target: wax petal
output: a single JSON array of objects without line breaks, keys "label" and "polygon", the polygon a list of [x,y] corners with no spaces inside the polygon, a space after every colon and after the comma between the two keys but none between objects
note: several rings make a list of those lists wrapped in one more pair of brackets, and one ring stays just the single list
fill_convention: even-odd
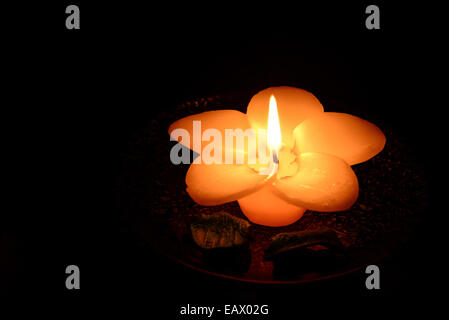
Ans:
[{"label": "wax petal", "polygon": [[206,164],[192,164],[187,172],[186,181],[188,193],[194,201],[201,205],[209,206],[221,204],[236,200],[253,192],[263,185],[266,176],[260,175],[246,165],[228,164]]},{"label": "wax petal", "polygon": [[[200,153],[200,149],[195,146],[193,139],[194,139],[193,122],[196,121],[201,121],[201,135],[200,140],[205,130],[210,129],[217,129],[221,132],[223,143],[225,139],[225,129],[241,129],[244,131],[250,128],[249,121],[248,123],[247,115],[236,110],[220,110],[216,111],[209,111],[185,117],[176,121],[169,126],[169,133],[172,139],[176,140],[173,133],[174,129],[185,129],[189,134],[190,138],[188,147],[196,152]],[[201,150],[206,146],[207,142],[203,142]]]},{"label": "wax petal", "polygon": [[238,200],[239,206],[246,217],[253,223],[268,226],[278,227],[292,224],[302,217],[306,209],[292,204],[279,196],[273,186],[268,183],[266,183],[263,187]]},{"label": "wax petal", "polygon": [[325,212],[342,211],[351,207],[358,197],[358,183],[356,175],[348,164],[344,160],[332,155],[320,153],[302,153],[297,159],[299,167],[298,172],[295,176],[278,179],[273,184],[280,193],[281,196],[291,203],[311,210]]},{"label": "wax petal", "polygon": [[340,113],[326,112],[318,116],[306,120],[294,129],[295,142],[295,149],[297,153],[306,152],[319,152],[332,154],[341,158],[351,165],[366,161],[378,154],[384,147],[386,140],[385,136],[379,128],[371,123],[358,117],[348,114]]},{"label": "wax petal", "polygon": [[269,101],[271,94],[275,97],[277,104],[282,140],[283,143],[289,146],[293,146],[294,140],[293,135],[293,131],[295,127],[307,118],[314,115],[322,113],[324,110],[322,105],[316,97],[311,93],[302,89],[284,86],[272,87],[265,89],[254,95],[249,103],[247,110],[248,119],[252,127],[256,129],[266,129],[268,120]]}]

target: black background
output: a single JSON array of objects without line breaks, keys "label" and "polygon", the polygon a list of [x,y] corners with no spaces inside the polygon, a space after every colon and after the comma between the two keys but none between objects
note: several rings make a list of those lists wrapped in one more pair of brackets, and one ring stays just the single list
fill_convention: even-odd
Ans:
[{"label": "black background", "polygon": [[[175,318],[181,304],[267,303],[276,316],[310,308],[309,300],[324,305],[333,301],[338,302],[338,309],[317,308],[317,313],[353,308],[360,299],[376,309],[403,301],[399,306],[409,309],[425,305],[426,298],[433,296],[441,269],[432,244],[434,208],[429,208],[429,221],[423,221],[422,230],[411,242],[381,264],[382,289],[375,292],[364,289],[364,271],[343,278],[300,286],[276,287],[238,283],[203,275],[175,264],[138,245],[139,241],[121,222],[115,203],[114,185],[120,170],[120,154],[137,129],[148,125],[155,113],[175,107],[182,100],[234,91],[255,92],[272,85],[293,85],[314,92],[324,105],[334,99],[363,104],[363,111],[371,114],[373,122],[393,126],[414,148],[414,157],[424,168],[434,164],[434,158],[429,155],[439,143],[429,139],[434,136],[433,114],[430,100],[431,90],[427,89],[431,59],[426,55],[433,40],[425,22],[433,8],[377,2],[381,12],[381,30],[365,29],[365,8],[370,3],[332,4],[303,2],[235,4],[224,2],[201,4],[168,2],[164,3],[97,2],[75,1],[81,9],[81,30],[66,30],[65,25],[65,8],[69,3],[24,5],[5,10],[7,25],[3,30],[7,86],[5,91],[12,115],[5,115],[6,124],[14,126],[6,136],[16,138],[6,158],[19,168],[7,170],[12,176],[6,196],[11,203],[2,242],[2,287],[8,295],[19,299],[63,301],[69,304],[91,304],[111,307],[111,301],[143,301],[141,305],[169,318]],[[65,287],[65,266],[75,264],[81,268],[81,291],[68,291]]]}]

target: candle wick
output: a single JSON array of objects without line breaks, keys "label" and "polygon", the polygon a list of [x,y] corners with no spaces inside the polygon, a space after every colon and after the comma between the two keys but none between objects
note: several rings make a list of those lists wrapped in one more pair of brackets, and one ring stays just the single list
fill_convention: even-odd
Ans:
[{"label": "candle wick", "polygon": [[272,163],[270,166],[271,171],[269,175],[265,178],[265,181],[267,181],[271,179],[274,175],[275,174],[277,173],[279,165],[279,160],[277,154],[275,150],[273,150],[272,153],[273,162]]},{"label": "candle wick", "polygon": [[272,154],[273,152],[273,161],[275,164],[279,164],[278,156],[277,155],[276,151],[273,150]]}]

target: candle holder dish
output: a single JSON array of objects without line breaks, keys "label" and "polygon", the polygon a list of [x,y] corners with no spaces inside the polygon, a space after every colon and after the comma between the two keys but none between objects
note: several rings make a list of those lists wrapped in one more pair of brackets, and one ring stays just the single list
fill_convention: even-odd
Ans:
[{"label": "candle holder dish", "polygon": [[[123,154],[123,167],[117,182],[118,208],[132,231],[146,244],[177,262],[202,272],[243,281],[270,283],[296,283],[316,281],[353,272],[369,264],[373,264],[390,254],[396,248],[400,248],[416,230],[422,215],[428,205],[427,181],[422,169],[413,158],[411,149],[397,133],[377,122],[387,138],[385,149],[375,157],[366,162],[352,166],[359,180],[359,198],[348,211],[328,213],[307,211],[302,218],[292,225],[281,227],[269,227],[252,224],[248,227],[249,242],[242,246],[209,250],[200,247],[192,238],[191,223],[202,214],[208,215],[223,211],[238,218],[246,219],[236,201],[217,206],[205,207],[196,204],[185,191],[185,178],[189,165],[173,165],[170,160],[170,149],[176,142],[170,142],[167,130],[173,121],[182,117],[206,111],[232,108],[244,112],[251,96],[245,93],[237,94],[233,93],[197,99],[181,103],[171,112],[164,111],[155,116],[147,127],[139,129]],[[267,251],[276,235],[295,232],[327,230],[336,235],[344,250],[314,244],[300,250],[291,250],[286,254],[274,257],[267,257]],[[339,102],[326,103],[326,110],[351,113],[370,121],[370,114]]]}]

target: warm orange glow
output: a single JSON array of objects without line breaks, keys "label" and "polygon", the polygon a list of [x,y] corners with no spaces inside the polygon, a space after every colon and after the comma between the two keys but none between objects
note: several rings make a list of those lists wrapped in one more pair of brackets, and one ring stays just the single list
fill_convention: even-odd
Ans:
[{"label": "warm orange glow", "polygon": [[[359,190],[357,178],[350,165],[366,161],[373,157],[385,147],[386,137],[377,126],[363,119],[345,113],[325,112],[323,106],[313,94],[302,89],[283,86],[268,88],[254,95],[249,103],[246,114],[233,110],[209,111],[183,118],[172,124],[169,129],[170,136],[177,137],[175,130],[183,129],[188,135],[181,143],[204,156],[210,144],[196,142],[195,135],[200,137],[207,130],[214,129],[225,138],[228,129],[244,131],[251,129],[266,133],[266,140],[257,138],[258,143],[257,150],[258,163],[240,162],[210,163],[192,163],[186,175],[187,192],[195,202],[201,205],[214,206],[237,200],[244,215],[253,223],[268,226],[286,226],[300,219],[306,210],[325,212],[333,212],[346,210],[352,206],[357,199]],[[229,147],[222,141],[222,150],[232,150],[236,158],[241,151],[235,144]],[[201,128],[196,130],[195,121],[201,121]],[[207,138],[202,142],[210,142]],[[245,161],[250,158],[245,155]]]},{"label": "warm orange glow", "polygon": [[247,114],[249,122],[252,128],[259,129],[267,129],[267,125],[269,110],[269,101],[271,96],[274,96],[276,101],[280,127],[282,135],[282,144],[292,149],[294,142],[293,131],[301,122],[310,117],[323,113],[324,109],[318,99],[311,93],[301,89],[283,86],[285,87],[272,87],[261,91],[252,97],[247,109]]},{"label": "warm orange glow", "polygon": [[[242,211],[253,223],[269,226],[283,226],[291,224],[300,219],[306,210],[300,206],[294,205],[284,200],[277,195],[272,185],[269,183],[257,191],[239,199],[238,202]],[[269,151],[272,158],[270,162],[270,167],[260,171],[261,174],[268,174],[264,181],[272,181],[272,178],[278,171],[280,159],[279,158],[282,142],[282,138],[276,99],[272,94],[269,101],[267,132],[267,142]]]}]

